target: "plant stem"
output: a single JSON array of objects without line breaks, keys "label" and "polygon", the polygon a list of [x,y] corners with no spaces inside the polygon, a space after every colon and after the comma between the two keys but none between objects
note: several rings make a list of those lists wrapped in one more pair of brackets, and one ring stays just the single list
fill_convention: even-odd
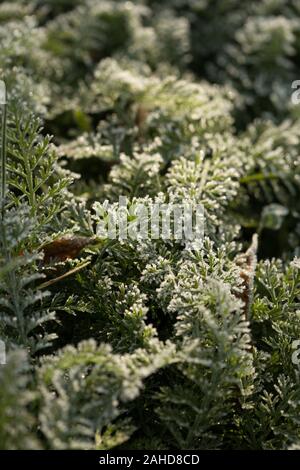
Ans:
[{"label": "plant stem", "polygon": [[3,110],[2,111],[2,120],[1,143],[1,211],[2,217],[3,219],[4,211],[4,204],[6,189],[6,131],[7,109],[7,97],[6,88],[4,85],[4,102],[2,105]]}]

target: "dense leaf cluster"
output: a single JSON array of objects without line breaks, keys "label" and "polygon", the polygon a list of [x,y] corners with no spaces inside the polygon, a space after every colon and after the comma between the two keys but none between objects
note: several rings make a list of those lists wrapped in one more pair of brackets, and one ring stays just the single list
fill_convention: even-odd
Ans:
[{"label": "dense leaf cluster", "polygon": [[[0,76],[8,88],[7,127],[6,198],[1,203],[0,232],[0,336],[6,347],[7,365],[0,365],[0,449],[285,449],[300,448],[300,378],[294,341],[300,340],[300,107],[292,103],[292,81],[300,78],[299,1],[293,0],[239,2],[235,0],[143,0],[137,2],[109,0],[0,1]],[[139,202],[151,208],[155,202],[202,204],[205,211],[205,236],[202,247],[188,249],[176,239],[114,240],[99,236],[95,228],[106,217],[107,203],[116,204],[120,195],[127,197],[126,215],[131,223]]]}]

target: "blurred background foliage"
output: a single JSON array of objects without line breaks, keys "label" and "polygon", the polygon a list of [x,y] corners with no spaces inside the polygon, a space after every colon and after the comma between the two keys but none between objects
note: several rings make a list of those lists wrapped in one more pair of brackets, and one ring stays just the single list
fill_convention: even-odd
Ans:
[{"label": "blurred background foliage", "polygon": [[[298,0],[141,0],[133,2],[113,0],[21,0],[0,2],[0,79],[5,79],[9,94],[8,133],[8,178],[10,187],[6,217],[0,223],[0,274],[1,312],[0,331],[10,343],[9,368],[0,369],[0,380],[4,391],[0,398],[0,448],[109,448],[125,444],[134,448],[299,448],[299,374],[291,363],[291,339],[300,337],[299,308],[300,290],[299,261],[300,245],[300,106],[291,101],[292,82],[300,78],[300,4]],[[82,272],[78,258],[43,269],[40,250],[45,244],[66,235],[94,236],[94,227],[104,210],[101,204],[106,199],[114,203],[121,194],[129,197],[129,213],[136,202],[190,202],[204,205],[207,221],[205,246],[199,253],[186,255],[180,246],[159,240],[151,244],[113,243],[87,249],[82,256],[90,266]],[[255,281],[253,264],[244,274],[239,257],[256,231],[259,235],[259,263]],[[43,275],[52,277],[79,267],[76,275],[42,293],[37,286]],[[251,285],[250,322],[246,322],[240,295],[246,277]],[[15,415],[20,416],[18,428],[14,429]]]},{"label": "blurred background foliage", "polygon": [[[30,2],[1,2],[0,13],[2,43],[0,65],[14,85],[44,118],[46,132],[53,134],[61,156],[72,170],[83,175],[74,192],[94,198],[99,196],[99,191],[93,194],[94,182],[104,181],[122,151],[130,155],[136,147],[151,143],[152,149],[163,154],[166,164],[177,156],[193,152],[193,146],[205,148],[211,153],[210,140],[224,139],[225,130],[231,136],[227,146],[247,160],[249,175],[243,175],[242,187],[248,209],[239,208],[242,225],[258,226],[257,214],[267,202],[276,201],[294,207],[283,221],[282,235],[271,232],[275,239],[271,247],[262,248],[263,255],[281,255],[292,228],[299,229],[294,217],[298,210],[298,192],[294,180],[299,170],[298,150],[299,142],[298,123],[300,107],[291,102],[291,84],[300,74],[299,2],[295,0],[270,0],[243,2],[232,0],[143,0],[138,1],[56,0],[44,2],[38,0]],[[201,82],[196,87],[190,80]]]}]

